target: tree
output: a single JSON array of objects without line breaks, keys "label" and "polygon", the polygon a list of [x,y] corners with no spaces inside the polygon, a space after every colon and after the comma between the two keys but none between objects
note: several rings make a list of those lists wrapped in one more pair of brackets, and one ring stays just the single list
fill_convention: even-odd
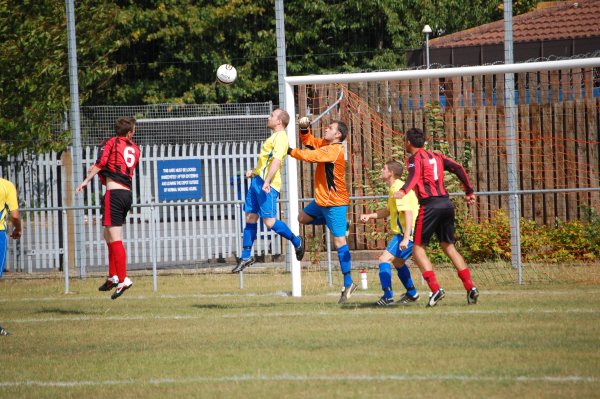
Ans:
[{"label": "tree", "polygon": [[[131,105],[161,103],[204,103],[278,101],[274,0],[76,0],[76,24],[79,86],[81,105]],[[465,0],[285,0],[285,14],[288,75],[401,69],[405,64],[405,50],[422,46],[422,27],[428,23],[434,30],[434,36],[457,31],[500,19],[502,1]],[[26,149],[41,151],[64,148],[70,140],[70,133],[64,131],[60,120],[69,107],[69,90],[65,9],[63,0],[0,0],[0,120],[0,157]],[[222,63],[231,63],[239,70],[236,84],[227,86],[216,84],[215,71]],[[519,9],[528,9],[538,0],[518,0]]]},{"label": "tree", "polygon": [[[90,104],[137,104],[163,102],[186,103],[277,101],[277,67],[274,5],[272,0],[216,0],[199,2],[191,0],[170,1],[120,1],[121,14],[117,20],[124,44],[114,58],[116,65],[126,68],[106,91],[96,93]],[[501,18],[500,1],[472,0],[317,0],[311,1],[285,0],[287,70],[290,75],[392,69],[404,67],[406,50],[422,46],[422,27],[427,23],[434,27],[435,35],[457,31]],[[214,74],[217,66],[226,62],[235,64],[239,78],[234,86],[215,85]]]},{"label": "tree", "polygon": [[[61,117],[69,107],[69,92],[66,23],[64,1],[54,0],[12,1],[0,0],[0,93],[0,158],[4,159],[7,154],[15,154],[27,149],[36,152],[63,149],[69,141],[69,134],[62,128]],[[111,18],[115,12],[115,7],[108,2],[86,0],[77,2],[78,32],[78,61],[86,67],[80,69],[79,78],[81,98],[83,102],[93,96],[94,89],[108,83],[119,69],[109,65],[109,54],[119,47],[118,33],[113,29]]]},{"label": "tree", "polygon": [[[125,69],[106,90],[100,92],[87,104],[138,104],[168,102],[181,103],[204,103],[234,101],[263,101],[277,90],[276,65],[271,64],[275,51],[275,27],[273,3],[265,1],[243,0],[220,0],[201,3],[191,0],[183,0],[168,5],[158,0],[141,2],[120,2],[121,10],[116,20],[123,39],[123,45],[113,58],[114,62]],[[215,75],[217,67],[225,62],[237,66],[239,79],[234,86],[224,86],[216,84]]]}]

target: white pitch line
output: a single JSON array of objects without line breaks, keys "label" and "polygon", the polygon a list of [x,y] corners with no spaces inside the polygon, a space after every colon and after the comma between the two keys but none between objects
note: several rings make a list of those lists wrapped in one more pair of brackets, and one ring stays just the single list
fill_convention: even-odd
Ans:
[{"label": "white pitch line", "polygon": [[199,383],[244,382],[289,382],[332,381],[337,382],[368,381],[435,381],[488,382],[502,382],[525,383],[533,382],[552,383],[596,383],[600,381],[599,377],[589,376],[517,376],[513,377],[491,376],[439,375],[345,375],[315,376],[282,374],[283,375],[246,375],[217,377],[201,376],[180,379],[170,378],[139,380],[131,380],[77,381],[45,381],[35,380],[13,381],[0,381],[0,388],[23,387],[53,387],[66,388],[86,386],[148,385],[192,384]]},{"label": "white pitch line", "polygon": [[[157,320],[194,320],[212,318],[221,318],[225,319],[232,318],[259,318],[302,317],[315,316],[328,317],[341,315],[358,317],[386,315],[386,317],[404,317],[408,315],[430,317],[431,313],[428,309],[412,310],[404,310],[397,312],[386,312],[386,309],[374,309],[357,308],[349,310],[345,309],[343,313],[339,311],[309,311],[301,312],[297,311],[283,312],[253,313],[233,313],[228,310],[222,309],[228,313],[221,313],[194,315],[151,315],[129,316],[78,316],[54,317],[19,319],[4,319],[2,324],[16,323],[34,323],[92,321],[134,321]],[[446,316],[481,315],[549,314],[600,314],[600,310],[590,309],[530,309],[521,311],[517,310],[478,310],[473,308],[466,310],[454,310],[438,312],[435,314]]]},{"label": "white pitch line", "polygon": [[[141,294],[137,295],[128,293],[125,299],[130,300],[161,299],[212,298],[233,298],[238,297],[242,298],[253,297],[287,297],[291,298],[291,293],[284,291],[276,291],[278,292],[262,293],[247,292],[231,293],[197,294],[151,294],[147,295]],[[0,303],[53,301],[74,301],[107,300],[111,297],[104,295],[94,295],[64,294],[61,296],[37,297],[14,298],[10,297],[0,298]],[[539,290],[517,291],[507,291],[492,290],[481,292],[486,296],[504,296],[517,294],[526,296],[530,295],[535,296],[539,294],[558,296],[573,295],[573,291],[545,291]],[[325,292],[327,293],[305,295],[304,297],[334,296],[339,298],[339,292]],[[352,296],[361,297],[375,297],[377,293],[356,293]],[[460,292],[447,292],[446,296],[450,297],[457,296],[464,296],[464,291],[456,290]],[[585,291],[591,295],[600,294],[600,290],[591,289]]]}]

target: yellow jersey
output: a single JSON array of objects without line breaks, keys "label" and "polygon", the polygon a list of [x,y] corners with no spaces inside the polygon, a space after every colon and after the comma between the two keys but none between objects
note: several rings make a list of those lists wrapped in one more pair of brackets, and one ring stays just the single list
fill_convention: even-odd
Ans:
[{"label": "yellow jersey", "polygon": [[281,176],[281,171],[285,157],[287,156],[287,152],[289,145],[288,137],[286,131],[279,131],[277,132],[273,132],[271,136],[264,141],[261,147],[258,159],[258,163],[253,172],[253,176],[259,176],[264,180],[267,175],[273,159],[279,159],[281,163],[279,168],[273,177],[270,184],[272,188],[280,192],[282,183]]},{"label": "yellow jersey", "polygon": [[413,222],[411,227],[410,225],[410,236],[412,240],[416,218],[419,210],[419,206],[418,199],[413,190],[409,191],[402,199],[398,199],[394,198],[394,194],[404,185],[403,181],[396,179],[388,191],[388,207],[390,214],[390,227],[392,232],[396,235],[403,235],[407,228],[404,213],[406,211],[412,211],[413,215]]},{"label": "yellow jersey", "polygon": [[5,231],[7,228],[8,213],[11,211],[18,210],[18,205],[17,192],[15,187],[12,182],[5,179],[0,178],[0,231]]}]

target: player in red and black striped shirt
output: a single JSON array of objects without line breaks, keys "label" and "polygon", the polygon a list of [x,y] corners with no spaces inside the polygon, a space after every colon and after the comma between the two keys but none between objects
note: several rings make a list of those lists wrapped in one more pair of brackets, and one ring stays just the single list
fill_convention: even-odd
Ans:
[{"label": "player in red and black striped shirt", "polygon": [[140,148],[132,141],[137,121],[133,118],[122,117],[117,119],[115,126],[116,135],[102,143],[95,164],[89,169],[87,177],[75,191],[81,192],[97,173],[99,174],[102,184],[106,186],[106,191],[103,197],[101,205],[102,222],[104,227],[104,237],[107,243],[109,256],[109,275],[105,283],[99,287],[99,291],[108,291],[117,288],[110,298],[116,299],[133,284],[127,276],[126,265],[126,252],[122,240],[122,226],[132,205],[132,178],[140,157]]},{"label": "player in red and black striped shirt", "polygon": [[425,135],[421,129],[412,128],[407,131],[405,143],[406,151],[411,154],[407,162],[408,176],[404,185],[394,196],[401,198],[413,189],[419,199],[420,209],[416,219],[413,247],[413,256],[430,288],[431,292],[427,306],[434,306],[444,297],[445,293],[438,283],[430,261],[426,254],[425,249],[434,233],[437,235],[443,250],[451,260],[467,292],[467,303],[472,304],[477,303],[479,292],[472,282],[469,270],[463,258],[454,246],[455,209],[444,186],[444,171],[448,171],[456,175],[462,183],[466,196],[466,203],[474,203],[475,198],[473,189],[463,166],[439,153],[432,152],[424,149]]}]

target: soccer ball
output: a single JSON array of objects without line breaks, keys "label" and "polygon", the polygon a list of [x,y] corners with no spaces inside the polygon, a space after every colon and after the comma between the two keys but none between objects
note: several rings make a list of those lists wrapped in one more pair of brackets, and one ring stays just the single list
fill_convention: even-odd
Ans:
[{"label": "soccer ball", "polygon": [[222,64],[217,70],[216,77],[219,82],[225,84],[230,84],[235,81],[237,77],[237,73],[236,69],[233,65],[227,64]]}]

